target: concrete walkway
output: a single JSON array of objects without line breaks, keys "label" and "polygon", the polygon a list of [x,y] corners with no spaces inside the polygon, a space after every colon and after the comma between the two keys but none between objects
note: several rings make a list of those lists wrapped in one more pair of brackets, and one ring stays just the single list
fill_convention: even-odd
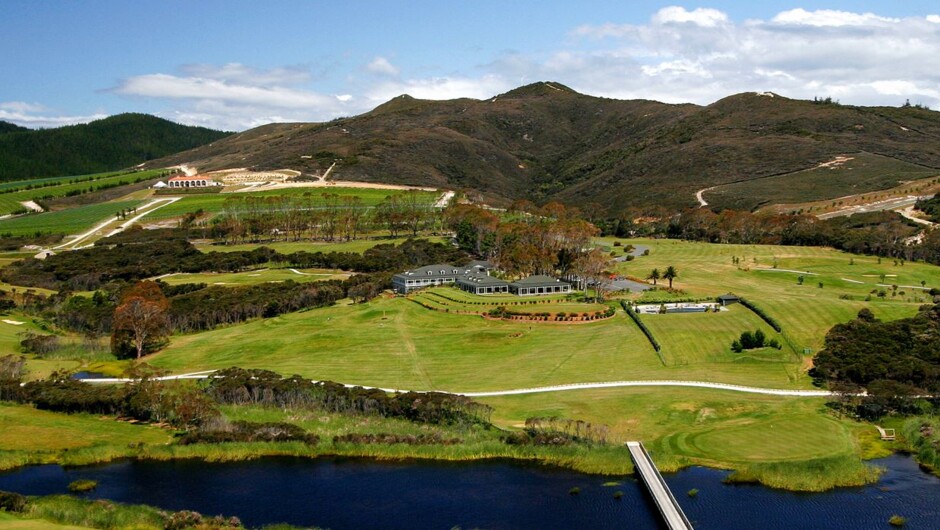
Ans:
[{"label": "concrete walkway", "polygon": [[[494,391],[464,392],[440,389],[428,390],[415,390],[375,387],[362,385],[343,384],[347,387],[358,387],[396,393],[415,392],[421,393],[438,392],[462,395],[469,397],[492,397],[596,389],[638,387],[689,387],[713,389],[747,393],[793,397],[827,397],[835,395],[832,391],[820,390],[794,390],[763,388],[729,384],[698,381],[666,380],[635,381],[583,383]],[[204,379],[216,371],[213,370],[161,377],[155,379],[164,380]],[[129,383],[135,380],[126,378],[96,378],[82,380],[91,383]]]}]

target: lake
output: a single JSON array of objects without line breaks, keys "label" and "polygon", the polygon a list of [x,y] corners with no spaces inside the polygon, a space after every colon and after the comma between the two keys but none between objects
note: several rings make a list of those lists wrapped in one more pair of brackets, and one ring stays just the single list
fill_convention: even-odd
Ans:
[{"label": "lake", "polygon": [[[199,460],[163,461],[125,461],[97,466],[64,469],[56,465],[34,466],[0,474],[0,489],[34,495],[65,493],[70,482],[79,479],[97,480],[100,486],[88,498],[105,498],[126,503],[142,503],[173,510],[192,509],[208,515],[236,515],[247,525],[254,527],[279,522],[343,530],[367,528],[402,529],[490,528],[495,529],[618,528],[661,529],[657,511],[642,486],[632,477],[608,477],[582,474],[558,468],[505,460],[454,463],[430,461],[386,462],[366,459],[269,457],[246,462],[208,463]],[[697,467],[664,476],[696,529],[811,528],[844,529],[888,528],[887,519],[895,513],[908,517],[907,529],[940,528],[940,479],[922,472],[910,457],[897,455],[873,462],[888,469],[879,484],[815,494],[790,493],[753,485],[728,485],[721,483],[727,472]],[[685,494],[693,487],[700,491],[694,499]],[[581,489],[577,496],[569,493],[574,486]],[[616,491],[623,491],[622,499],[613,498]]]}]

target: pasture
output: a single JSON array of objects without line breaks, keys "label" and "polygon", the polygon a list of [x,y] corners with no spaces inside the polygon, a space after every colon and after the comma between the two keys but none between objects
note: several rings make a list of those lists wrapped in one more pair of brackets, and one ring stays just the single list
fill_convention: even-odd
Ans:
[{"label": "pasture", "polygon": [[[51,198],[64,197],[71,194],[78,194],[114,186],[133,183],[138,181],[158,178],[166,170],[150,170],[141,172],[121,173],[113,172],[91,175],[68,177],[58,177],[50,179],[38,179],[6,183],[7,189],[18,189],[10,193],[0,193],[0,215],[11,213],[23,209],[21,202],[42,198]],[[28,185],[43,184],[39,181],[57,184],[25,189]]]},{"label": "pasture", "polygon": [[[377,238],[375,239],[359,239],[348,241],[338,241],[334,242],[316,241],[279,242],[242,244],[230,245],[196,244],[197,249],[204,252],[224,252],[249,251],[263,246],[284,254],[288,254],[301,251],[308,252],[343,252],[362,253],[376,245],[389,244],[397,246],[410,238]],[[450,238],[442,237],[422,237],[422,239],[437,243],[447,243]]]},{"label": "pasture", "polygon": [[27,236],[39,233],[62,234],[76,234],[82,232],[110,219],[115,219],[115,213],[123,209],[129,209],[141,206],[145,201],[135,200],[109,202],[77,207],[65,210],[27,215],[8,219],[0,220],[0,234],[8,234],[14,236]]},{"label": "pasture", "polygon": [[[325,203],[324,194],[334,194],[343,197],[358,197],[362,207],[373,207],[383,202],[387,196],[402,194],[403,191],[361,188],[314,188],[291,188],[254,192],[202,194],[198,195],[185,195],[178,201],[143,218],[143,222],[171,219],[199,211],[209,214],[217,214],[223,212],[226,200],[235,198],[256,197],[308,197],[311,208],[322,207]],[[421,196],[430,206],[439,198],[440,194],[433,192],[419,192]]]},{"label": "pasture", "polygon": [[313,282],[334,279],[342,280],[347,278],[351,275],[338,270],[318,269],[262,269],[233,273],[180,273],[160,277],[159,280],[170,285],[201,283],[212,285],[227,285],[234,286],[273,282],[281,282],[289,280],[300,283]]}]

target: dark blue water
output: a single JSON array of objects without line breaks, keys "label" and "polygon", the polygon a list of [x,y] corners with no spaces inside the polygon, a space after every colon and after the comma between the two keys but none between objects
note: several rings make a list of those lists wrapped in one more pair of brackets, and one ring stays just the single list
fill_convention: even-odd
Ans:
[{"label": "dark blue water", "polygon": [[[194,460],[166,462],[128,461],[102,466],[65,469],[58,466],[35,466],[0,475],[0,489],[34,495],[64,493],[69,483],[80,478],[99,481],[99,486],[89,497],[153,505],[172,510],[190,509],[206,514],[236,515],[250,527],[279,522],[336,529],[447,529],[457,526],[464,528],[520,529],[616,528],[661,529],[655,509],[642,487],[631,477],[612,478],[580,474],[559,469],[509,461],[487,461],[471,463],[422,462],[381,462],[359,459],[334,459],[266,458],[248,462],[208,463]],[[909,457],[896,456],[876,462],[888,469],[879,485],[843,489],[820,494],[794,494],[752,485],[732,486],[721,483],[727,472],[694,467],[665,477],[696,529],[813,528],[858,530],[888,528],[887,519],[894,514],[906,516],[908,529],[940,529],[940,480],[922,472]],[[693,487],[700,491],[694,499],[685,494]],[[581,489],[580,495],[568,494],[573,486]],[[618,490],[625,494],[619,501],[612,496]],[[603,486],[608,481],[621,482],[616,487]]]}]

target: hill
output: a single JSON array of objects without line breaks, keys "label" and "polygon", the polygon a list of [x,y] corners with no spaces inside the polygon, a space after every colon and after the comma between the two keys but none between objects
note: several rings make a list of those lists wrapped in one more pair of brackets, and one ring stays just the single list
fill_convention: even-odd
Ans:
[{"label": "hill", "polygon": [[[840,195],[846,186],[856,192],[891,187],[914,176],[940,175],[940,113],[921,108],[861,107],[791,99],[772,94],[745,93],[728,97],[707,106],[667,104],[643,100],[622,101],[584,95],[557,83],[542,82],[521,87],[487,100],[460,99],[434,102],[401,95],[367,113],[326,123],[271,124],[237,134],[208,146],[158,160],[154,164],[192,163],[204,170],[249,166],[261,169],[289,168],[307,173],[322,172],[336,160],[335,178],[478,190],[494,203],[523,198],[541,202],[554,199],[583,206],[596,203],[609,211],[631,205],[661,204],[675,208],[696,205],[696,190],[806,171],[846,154],[873,154],[887,160],[882,177],[859,183],[843,176],[845,183],[808,190],[806,199],[824,199]],[[729,197],[728,204],[754,208],[773,200],[758,187],[757,193],[748,188],[746,197]],[[787,185],[786,176],[767,185],[768,192]],[[892,165],[895,161],[901,168],[895,176]]]},{"label": "hill", "polygon": [[146,114],[122,114],[85,124],[40,130],[30,130],[0,121],[0,181],[23,180],[31,178],[97,173],[129,167],[150,160],[219,140],[230,134],[205,128],[185,126]]},{"label": "hill", "polygon": [[29,129],[17,125],[12,123],[0,120],[0,135],[13,132],[17,132],[28,131]]}]

